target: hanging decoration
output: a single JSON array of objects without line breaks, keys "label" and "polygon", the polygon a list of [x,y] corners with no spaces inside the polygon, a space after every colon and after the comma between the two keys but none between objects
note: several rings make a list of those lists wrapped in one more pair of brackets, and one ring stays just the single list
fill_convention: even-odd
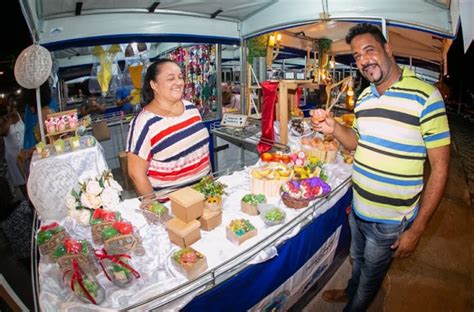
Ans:
[{"label": "hanging decoration", "polygon": [[19,85],[27,89],[35,89],[41,86],[50,76],[52,69],[52,61],[50,53],[47,49],[37,44],[33,44],[22,51],[16,59],[14,70],[15,79]]},{"label": "hanging decoration", "polygon": [[125,66],[122,77],[122,86],[131,86],[133,87],[130,93],[133,97],[130,102],[132,105],[136,105],[140,103],[140,98],[143,80],[144,73],[150,62],[148,56],[148,52],[146,44],[142,43],[130,43],[125,50]]},{"label": "hanging decoration", "polygon": [[217,110],[216,101],[217,94],[216,73],[216,53],[214,45],[199,45],[188,47],[181,47],[171,52],[169,58],[178,63],[184,74],[185,85],[184,98],[194,103],[198,108],[204,118],[212,114]]},{"label": "hanging decoration", "polygon": [[105,96],[109,89],[109,84],[111,80],[112,76],[112,61],[107,55],[105,51],[101,45],[94,47],[92,52],[93,56],[97,58],[99,62],[100,66],[97,72],[97,80],[99,84],[102,95]]}]

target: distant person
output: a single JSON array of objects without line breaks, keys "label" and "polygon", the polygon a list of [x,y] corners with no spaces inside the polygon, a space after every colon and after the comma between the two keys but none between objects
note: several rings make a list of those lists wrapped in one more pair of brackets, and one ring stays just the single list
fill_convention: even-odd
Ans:
[{"label": "distant person", "polygon": [[13,186],[20,188],[25,198],[27,198],[25,180],[19,169],[17,162],[17,158],[23,146],[25,126],[18,112],[14,111],[9,111],[5,99],[0,98],[0,136],[4,138],[5,160],[7,164],[8,175]]},{"label": "distant person", "polygon": [[116,103],[117,107],[120,107],[120,110],[127,114],[129,114],[133,112],[133,106],[131,103],[132,98],[133,100],[133,95],[131,95],[132,88],[129,86],[122,86],[117,89],[116,94]]},{"label": "distant person", "polygon": [[85,95],[80,108],[80,112],[81,116],[101,114],[106,110],[104,98],[99,94],[92,94],[89,90],[89,79],[86,79],[82,84],[82,93]]},{"label": "distant person", "polygon": [[7,108],[9,112],[17,112],[19,111],[17,98],[16,98],[15,94],[11,93],[7,98]]},{"label": "distant person", "polygon": [[[23,101],[25,105],[25,114],[24,112],[25,120],[25,131],[23,147],[25,149],[31,149],[41,140],[38,122],[37,105],[35,90],[23,89],[22,91],[23,97]],[[40,101],[41,101],[43,124],[49,114],[57,112],[58,108],[58,104],[51,96],[49,85],[46,81],[40,88]]]}]

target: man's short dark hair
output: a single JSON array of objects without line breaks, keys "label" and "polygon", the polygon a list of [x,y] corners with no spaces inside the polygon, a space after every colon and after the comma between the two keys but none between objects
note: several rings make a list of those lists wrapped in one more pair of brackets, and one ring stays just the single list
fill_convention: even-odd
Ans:
[{"label": "man's short dark hair", "polygon": [[358,24],[350,29],[346,37],[346,44],[350,44],[354,37],[365,34],[371,34],[383,47],[387,42],[384,36],[379,28],[373,25],[365,23],[360,23],[362,24]]}]

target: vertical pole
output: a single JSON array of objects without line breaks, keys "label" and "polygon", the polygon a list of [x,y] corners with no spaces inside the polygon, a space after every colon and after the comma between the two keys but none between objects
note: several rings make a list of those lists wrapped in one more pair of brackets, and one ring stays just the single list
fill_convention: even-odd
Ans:
[{"label": "vertical pole", "polygon": [[387,27],[386,19],[384,18],[381,19],[382,28],[382,32],[387,42],[389,42],[389,35]]},{"label": "vertical pole", "polygon": [[246,105],[250,105],[250,103],[247,103],[247,97],[248,89],[247,91],[248,86],[247,77],[247,46],[246,41],[242,38],[240,42],[240,75],[241,85],[240,110],[240,114],[245,114],[247,107]]},{"label": "vertical pole", "polygon": [[41,141],[45,142],[46,144],[45,138],[44,127],[44,123],[42,115],[41,106],[40,87],[36,88],[36,97],[37,107],[38,121],[40,132],[41,137]]},{"label": "vertical pole", "polygon": [[222,109],[223,105],[222,100],[222,86],[221,88],[222,82],[222,46],[221,44],[217,44],[215,45],[216,51],[216,71],[217,97],[216,101],[217,107],[216,106],[217,112],[217,118],[220,119],[222,118]]}]

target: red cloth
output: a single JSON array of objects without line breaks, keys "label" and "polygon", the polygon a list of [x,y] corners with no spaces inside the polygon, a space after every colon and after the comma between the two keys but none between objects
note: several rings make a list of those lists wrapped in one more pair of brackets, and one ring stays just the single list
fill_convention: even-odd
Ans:
[{"label": "red cloth", "polygon": [[257,150],[260,154],[268,151],[272,148],[272,144],[269,142],[274,142],[274,130],[273,126],[275,118],[276,104],[278,99],[277,92],[279,83],[276,82],[265,81],[261,83],[263,100],[262,107],[262,115],[261,122],[262,134],[260,142],[257,145]]},{"label": "red cloth", "polygon": [[300,109],[299,107],[300,105],[300,100],[302,92],[302,88],[301,87],[297,87],[295,96],[296,96],[295,102],[296,104],[295,110],[296,116],[303,116],[303,114]]}]

